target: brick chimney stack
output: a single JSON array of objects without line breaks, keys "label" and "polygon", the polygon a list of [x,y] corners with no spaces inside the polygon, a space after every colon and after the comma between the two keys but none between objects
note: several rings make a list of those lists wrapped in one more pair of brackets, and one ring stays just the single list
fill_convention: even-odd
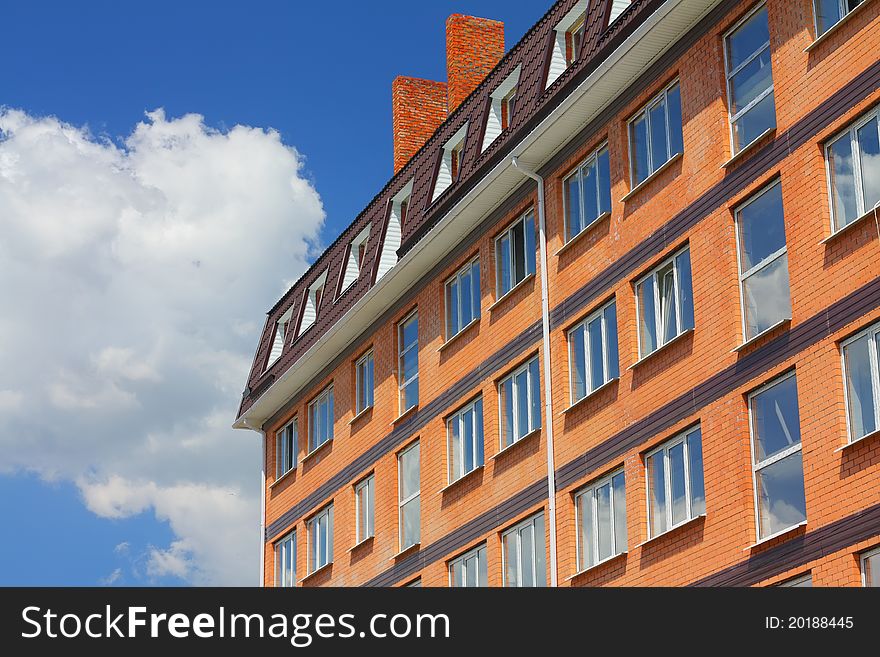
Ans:
[{"label": "brick chimney stack", "polygon": [[453,13],[446,21],[446,43],[447,83],[402,76],[395,78],[392,84],[393,138],[394,172],[399,171],[423,145],[442,123],[481,82],[500,60],[504,53],[504,22]]}]

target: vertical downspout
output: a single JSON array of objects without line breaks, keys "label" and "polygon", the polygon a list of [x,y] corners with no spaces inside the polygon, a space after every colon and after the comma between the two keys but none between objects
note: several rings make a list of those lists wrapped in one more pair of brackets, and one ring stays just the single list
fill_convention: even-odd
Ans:
[{"label": "vertical downspout", "polygon": [[266,432],[257,427],[250,425],[246,419],[241,422],[250,429],[260,434],[261,438],[261,481],[260,498],[261,502],[260,525],[260,537],[259,541],[260,547],[259,572],[259,587],[265,587],[265,534],[266,512]]},{"label": "vertical downspout", "polygon": [[542,337],[544,369],[544,411],[546,419],[547,453],[547,472],[549,528],[550,587],[558,587],[557,558],[556,490],[553,430],[551,364],[549,309],[549,290],[545,223],[544,180],[540,175],[521,166],[517,157],[512,156],[512,163],[521,173],[537,182],[537,211],[538,217],[542,304]]}]

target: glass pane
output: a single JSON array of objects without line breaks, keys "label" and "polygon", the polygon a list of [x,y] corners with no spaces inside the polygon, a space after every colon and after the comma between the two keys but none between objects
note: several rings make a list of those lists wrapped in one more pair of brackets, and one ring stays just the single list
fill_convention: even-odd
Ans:
[{"label": "glass pane", "polygon": [[701,436],[701,431],[698,429],[687,436],[691,503],[691,508],[692,516],[695,517],[705,513],[705,496],[702,453]]},{"label": "glass pane", "polygon": [[473,307],[472,290],[470,268],[461,276],[460,283],[460,320],[459,329],[470,323],[474,317],[473,314]]},{"label": "glass pane", "polygon": [[583,570],[595,563],[593,528],[592,492],[588,492],[580,495],[578,498],[578,516],[580,521],[579,528],[579,569]]},{"label": "glass pane", "polygon": [[587,226],[593,223],[599,215],[599,205],[597,175],[597,165],[595,161],[583,169],[584,209],[584,225]]},{"label": "glass pane", "polygon": [[858,130],[857,135],[859,149],[864,205],[866,211],[873,209],[880,201],[880,135],[876,118]]},{"label": "glass pane", "polygon": [[617,334],[616,309],[616,303],[611,303],[604,311],[606,345],[607,345],[605,362],[607,367],[609,380],[619,377],[619,362]]},{"label": "glass pane", "polygon": [[334,392],[332,387],[329,392],[326,404],[327,422],[327,435],[328,439],[334,437]]},{"label": "glass pane", "polygon": [[669,135],[670,141],[669,147],[670,155],[678,153],[683,153],[683,138],[682,131],[683,125],[681,105],[680,88],[678,84],[668,90],[667,95],[667,108]]},{"label": "glass pane", "polygon": [[483,420],[483,407],[482,400],[480,399],[475,402],[474,412],[475,414],[475,457],[475,464],[478,466],[484,464],[484,443]]},{"label": "glass pane", "polygon": [[604,384],[605,380],[603,343],[602,328],[602,318],[599,317],[588,324],[587,328],[589,336],[590,358],[590,389],[594,390]]},{"label": "glass pane", "polygon": [[403,326],[402,333],[402,342],[404,347],[415,344],[417,343],[418,335],[418,320],[416,316],[406,322]]},{"label": "glass pane", "polygon": [[487,586],[487,571],[486,552],[486,548],[484,547],[478,551],[478,581],[477,585],[483,587]]},{"label": "glass pane", "polygon": [[607,149],[603,149],[598,155],[597,160],[597,167],[599,198],[599,214],[611,211],[611,189],[610,172],[609,153]]},{"label": "glass pane", "polygon": [[670,487],[672,514],[672,524],[676,525],[688,519],[685,477],[684,450],[684,444],[680,443],[669,449]]},{"label": "glass pane", "polygon": [[326,554],[327,564],[333,560],[333,507],[331,506],[328,511],[326,530]]},{"label": "glass pane", "polygon": [[613,542],[611,507],[611,488],[610,484],[606,484],[596,489],[598,532],[598,558],[600,561],[612,556]]},{"label": "glass pane", "polygon": [[781,321],[791,317],[791,308],[787,259],[787,254],[783,254],[773,262],[752,274],[743,281],[743,294],[746,334],[748,340]]},{"label": "glass pane", "polygon": [[531,422],[530,429],[536,429],[542,427],[541,416],[541,397],[540,388],[541,384],[539,363],[537,358],[530,362],[529,366],[531,391]]},{"label": "glass pane", "polygon": [[651,150],[651,165],[652,171],[656,170],[666,162],[669,158],[668,151],[665,101],[662,101],[648,109],[650,128]]},{"label": "glass pane", "polygon": [[458,331],[460,326],[458,308],[459,308],[458,289],[458,280],[453,280],[448,283],[446,287],[447,292],[446,305],[448,324],[447,322],[448,337],[455,335]]},{"label": "glass pane", "polygon": [[748,145],[768,129],[776,126],[774,93],[770,93],[734,122],[734,154],[738,153],[743,147]]},{"label": "glass pane", "polygon": [[672,262],[658,271],[657,276],[660,288],[660,335],[664,344],[678,335],[677,304],[673,267]]},{"label": "glass pane", "polygon": [[773,84],[770,59],[770,49],[767,48],[732,77],[730,81],[731,104],[730,109],[731,115],[735,115],[752,102]]},{"label": "glass pane", "polygon": [[781,184],[775,185],[740,209],[737,214],[737,221],[739,233],[741,263],[743,274],[758,264],[785,247],[786,243]]},{"label": "glass pane", "polygon": [[543,514],[536,517],[534,521],[535,565],[535,586],[542,587],[546,586],[545,540],[545,532],[544,519]]},{"label": "glass pane", "polygon": [[523,370],[515,376],[515,384],[517,408],[517,425],[516,438],[518,439],[524,436],[529,430],[529,411],[528,388],[528,374],[527,370]]},{"label": "glass pane", "polygon": [[520,539],[522,552],[521,557],[522,568],[521,571],[521,586],[526,587],[534,587],[535,585],[533,569],[535,552],[534,545],[534,531],[533,526],[529,525],[520,529]]},{"label": "glass pane", "polygon": [[417,444],[402,454],[400,458],[401,478],[401,500],[405,499],[418,492],[420,488],[419,463],[420,446],[417,442]]},{"label": "glass pane", "polygon": [[806,514],[802,460],[802,455],[799,451],[756,472],[756,484],[759,509],[759,538],[763,538],[797,524],[806,520]]},{"label": "glass pane", "polygon": [[863,559],[864,577],[865,586],[870,587],[880,587],[880,553],[876,553]]},{"label": "glass pane", "polygon": [[419,384],[417,378],[407,385],[404,392],[404,410],[414,407],[418,404],[419,394]]},{"label": "glass pane", "polygon": [[405,549],[419,542],[420,540],[420,498],[417,497],[403,505],[403,532],[401,549]]},{"label": "glass pane", "polygon": [[530,216],[524,220],[525,232],[525,242],[526,274],[534,274],[536,271],[536,253],[535,230],[535,224],[534,217]]},{"label": "glass pane", "polygon": [[790,376],[752,398],[751,408],[755,445],[755,459],[756,463],[801,442],[800,432],[796,376]]},{"label": "glass pane", "polygon": [[374,360],[372,355],[370,355],[367,362],[366,373],[366,388],[367,392],[366,401],[366,406],[372,406],[374,402]]},{"label": "glass pane", "polygon": [[647,475],[649,491],[649,523],[651,530],[651,535],[655,536],[667,530],[666,492],[665,487],[665,464],[662,450],[650,456],[647,460]]},{"label": "glass pane", "polygon": [[505,585],[511,587],[519,587],[519,582],[518,572],[519,558],[517,535],[516,530],[504,535],[504,550],[505,572]]},{"label": "glass pane", "polygon": [[874,386],[880,386],[880,381],[874,382],[871,371],[870,356],[870,343],[869,336],[865,335],[847,345],[844,349],[844,359],[845,363],[847,400],[848,401],[851,439],[856,440],[877,430],[876,416],[878,412],[875,408],[873,392]]},{"label": "glass pane", "polygon": [[640,345],[640,356],[645,356],[657,349],[656,320],[656,312],[654,292],[654,277],[650,276],[637,286]]},{"label": "glass pane", "polygon": [[694,328],[694,313],[690,254],[689,249],[676,256],[675,263],[679,288],[679,297],[678,299],[680,308],[679,313],[681,324],[680,330],[683,331]]},{"label": "glass pane", "polygon": [[752,54],[769,42],[769,31],[766,7],[763,7],[751,16],[747,21],[728,37],[727,47],[728,63],[728,71],[732,71],[746,60]]},{"label": "glass pane", "polygon": [[450,442],[450,475],[452,482],[462,476],[462,454],[459,417],[456,416],[449,420]]},{"label": "glass pane", "polygon": [[614,524],[614,553],[617,554],[624,552],[627,548],[626,502],[625,493],[625,478],[623,473],[615,475],[612,479],[612,483],[614,500],[613,504]]},{"label": "glass pane", "polygon": [[469,587],[479,586],[477,579],[477,561],[476,557],[470,557],[465,560],[465,575],[468,588]]},{"label": "glass pane", "polygon": [[463,473],[467,473],[474,469],[473,438],[473,409],[463,412],[462,437],[461,441],[463,450],[462,453]]},{"label": "glass pane", "polygon": [[586,359],[584,329],[580,326],[571,331],[569,336],[570,346],[571,371],[572,383],[572,400],[573,402],[583,398],[586,394]]},{"label": "glass pane", "polygon": [[815,0],[816,17],[817,25],[817,37],[823,34],[841,19],[839,0]]},{"label": "glass pane", "polygon": [[499,287],[499,297],[508,292],[512,288],[511,279],[512,273],[510,259],[510,242],[509,235],[505,234],[497,243],[496,254],[496,261],[499,274],[499,279],[498,283]]},{"label": "glass pane", "polygon": [[648,159],[648,133],[647,122],[644,116],[630,124],[630,153],[633,181],[637,185],[646,179],[650,173]]},{"label": "glass pane", "polygon": [[506,447],[514,443],[514,422],[512,384],[512,379],[508,378],[500,385],[501,411],[501,426],[502,446]]},{"label": "glass pane", "polygon": [[524,279],[526,275],[526,264],[525,257],[526,251],[524,229],[525,221],[520,221],[511,230],[513,242],[513,265],[514,283],[518,283]]},{"label": "glass pane", "polygon": [[479,260],[472,265],[471,278],[472,318],[477,318],[480,314],[481,293],[480,288],[480,271]]},{"label": "glass pane", "polygon": [[580,187],[577,173],[569,177],[565,182],[565,202],[566,222],[568,229],[568,239],[570,239],[579,233],[583,227],[581,220],[580,203]]},{"label": "glass pane", "polygon": [[417,373],[418,369],[418,350],[415,348],[411,348],[403,354],[401,361],[403,381],[406,381]]},{"label": "glass pane", "polygon": [[832,206],[836,229],[840,229],[858,218],[859,214],[856,196],[856,189],[850,133],[847,133],[831,144],[828,150],[832,195]]},{"label": "glass pane", "polygon": [[463,569],[463,565],[461,560],[459,560],[450,565],[450,569],[452,577],[452,583],[453,587],[462,587],[463,585],[462,577]]}]

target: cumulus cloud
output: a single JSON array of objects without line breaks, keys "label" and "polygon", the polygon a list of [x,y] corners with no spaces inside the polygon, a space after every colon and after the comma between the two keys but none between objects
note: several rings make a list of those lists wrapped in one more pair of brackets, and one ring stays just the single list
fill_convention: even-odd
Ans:
[{"label": "cumulus cloud", "polygon": [[170,545],[152,547],[144,557],[149,577],[173,575],[198,584],[254,584],[258,567],[259,445],[256,436],[230,429],[266,310],[303,270],[317,245],[324,215],[319,195],[303,173],[303,158],[274,131],[238,125],[224,132],[209,128],[196,113],[170,119],[160,110],[150,113],[124,138],[114,140],[52,117],[37,117],[18,110],[0,109],[0,279],[5,283],[0,322],[0,448],[0,474],[22,470],[76,482],[88,509],[105,518],[123,518],[148,511],[169,524],[176,537]]}]

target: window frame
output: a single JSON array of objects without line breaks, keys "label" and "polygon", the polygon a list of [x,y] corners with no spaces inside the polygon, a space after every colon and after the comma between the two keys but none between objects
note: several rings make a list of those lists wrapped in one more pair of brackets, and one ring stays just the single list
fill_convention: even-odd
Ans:
[{"label": "window frame", "polygon": [[[733,100],[731,85],[732,78],[747,66],[766,50],[770,50],[771,42],[769,31],[769,11],[768,15],[768,41],[732,70],[728,70],[729,54],[728,40],[737,30],[745,25],[757,12],[766,7],[766,0],[762,0],[753,6],[722,35],[723,58],[725,75],[725,87],[727,99],[727,111],[730,137],[731,153],[734,157],[746,150],[752,144],[759,139],[760,135],[755,139],[736,148],[734,129],[735,123],[769,95],[775,94],[775,81],[773,77],[772,58],[772,50],[770,54],[771,84],[768,88],[742,108],[735,114],[730,113]],[[776,123],[775,110],[774,111],[774,128]]]},{"label": "window frame", "polygon": [[[843,380],[844,396],[847,433],[847,445],[851,445],[880,432],[880,321],[863,329],[840,342],[840,351]],[[850,407],[849,374],[846,362],[845,348],[863,337],[868,337],[869,365],[871,372],[872,394],[874,405],[874,411],[875,429],[858,438],[853,438],[852,421]]]},{"label": "window frame", "polygon": [[[416,440],[397,453],[398,485],[398,538],[399,554],[415,546],[420,544],[421,534],[421,506],[420,502],[421,484],[421,464],[420,441]],[[419,489],[404,499],[403,497],[403,474],[402,459],[408,453],[417,448],[419,449],[418,461],[419,483]],[[418,498],[419,501],[419,540],[404,546],[404,508],[410,503]]]},{"label": "window frame", "polygon": [[[601,210],[601,201],[602,193],[600,187],[601,183],[599,173],[598,159],[603,153],[607,154],[609,161],[609,199],[611,198],[610,163],[610,153],[607,139],[598,146],[566,176],[562,179],[562,195],[564,238],[564,244],[570,243],[598,222],[601,218],[610,213],[611,209],[601,211],[587,224],[584,206],[584,177],[582,173],[584,169],[596,165],[596,207]],[[577,178],[579,198],[579,215],[583,224],[577,233],[571,234],[572,227],[569,218],[569,196],[566,192],[568,184],[573,178]]]},{"label": "window frame", "polygon": [[[355,416],[359,415],[374,406],[375,398],[375,360],[373,348],[370,348],[361,356],[355,361]],[[361,370],[366,367],[368,360],[370,364],[369,403],[364,400],[364,405],[361,407],[361,399],[363,391],[361,388]]]},{"label": "window frame", "polygon": [[[529,241],[526,237],[526,219],[531,223],[534,244],[537,237],[535,233],[535,220],[533,212],[529,210],[506,226],[502,231],[495,236],[494,241],[495,276],[495,291],[496,303],[512,292],[516,287],[535,274],[536,264],[530,262],[528,247]],[[524,275],[521,280],[516,280],[513,232],[517,225],[522,225],[523,235],[523,267]],[[508,240],[508,253],[510,260],[510,284],[506,291],[502,292],[502,273],[501,242],[506,236]]]},{"label": "window frame", "polygon": [[[681,285],[676,259],[687,250],[690,263],[691,277],[691,300],[693,304],[693,264],[690,258],[690,243],[671,253],[645,274],[637,279],[634,284],[638,357],[640,361],[657,352],[692,329],[694,328],[682,329]],[[672,265],[673,277],[673,292],[676,303],[676,321],[678,328],[677,334],[668,340],[661,342],[662,327],[660,323],[660,286],[654,281],[654,306],[655,310],[654,327],[657,337],[657,346],[651,352],[643,352],[641,329],[641,313],[639,299],[639,290],[640,286],[670,264]]]},{"label": "window frame", "polygon": [[[509,448],[533,433],[539,431],[543,425],[543,418],[539,417],[536,425],[533,417],[534,401],[532,396],[531,363],[538,362],[538,388],[539,398],[541,393],[540,386],[540,360],[537,353],[499,379],[496,384],[499,414],[499,452]],[[503,384],[507,381],[511,381],[511,395],[513,399],[513,439],[509,445],[504,444],[505,438],[503,428],[503,419],[504,411],[501,390]],[[525,372],[527,376],[526,389],[526,398],[529,417],[529,429],[517,437],[519,426],[518,398],[514,391],[520,391],[516,380],[518,375]],[[538,409],[542,407],[538,399]]]},{"label": "window frame", "polygon": [[[297,415],[275,432],[275,481],[279,480],[297,467],[298,437],[298,416]],[[292,452],[287,454],[288,467],[284,468],[285,462],[285,449],[287,445],[286,435],[284,435],[288,428],[292,428]]]},{"label": "window frame", "polygon": [[[418,395],[414,404],[404,407],[406,403],[406,388],[415,381],[418,387],[419,371],[419,342],[418,309],[416,308],[400,320],[396,325],[397,337],[397,368],[399,411],[401,416],[419,405]],[[403,360],[405,355],[415,348],[416,353],[416,373],[408,379],[403,380]],[[404,329],[412,321],[416,321],[416,340],[408,346],[404,346]]]},{"label": "window frame", "polygon": [[[616,314],[616,297],[608,301],[581,320],[565,331],[568,355],[569,385],[569,399],[572,406],[585,399],[603,387],[615,380],[619,379],[619,340],[616,334],[617,352],[613,355],[609,350],[609,337],[605,311],[614,305],[615,324],[617,328]],[[590,355],[588,325],[597,319],[601,319],[602,345],[602,356],[604,372],[603,383],[598,387],[588,389],[592,378],[592,365]],[[572,337],[575,332],[580,330],[584,331],[585,381],[585,395],[576,399],[574,382],[575,364],[574,347]],[[609,376],[613,361],[617,372],[616,376]]]},{"label": "window frame", "polygon": [[[628,552],[628,536],[626,500],[626,477],[624,468],[620,467],[592,481],[575,492],[574,497],[576,547],[576,566],[579,573],[599,566]],[[598,526],[598,511],[596,491],[606,485],[609,485],[609,496],[612,549],[612,555],[598,560],[598,546],[599,537]],[[586,495],[590,495],[593,541],[593,552],[597,558],[594,564],[582,564],[581,537],[582,522],[580,508],[580,499]],[[620,550],[617,545],[616,526],[616,510],[613,480],[621,474],[624,478],[624,527],[625,543]]]},{"label": "window frame", "polygon": [[[825,141],[823,145],[831,221],[832,236],[844,230],[876,209],[880,207],[880,199],[873,208],[866,208],[861,162],[862,158],[858,140],[858,131],[872,121],[876,122],[878,134],[880,140],[880,106],[875,106],[873,109],[858,117],[844,128]],[[833,175],[830,154],[831,147],[843,138],[849,139],[852,156],[853,181],[856,192],[856,216],[848,223],[838,227],[834,201]]]},{"label": "window frame", "polygon": [[[673,153],[672,148],[668,104],[668,93],[675,86],[679,86],[679,98],[681,99],[680,77],[676,77],[653,96],[627,120],[627,141],[629,156],[630,190],[634,190],[647,181],[670,162],[678,153]],[[662,98],[664,105],[665,128],[667,151],[667,157],[664,162],[655,168],[653,164],[653,145],[650,114],[652,109],[658,105]],[[648,138],[646,142],[647,150],[646,156],[649,170],[643,180],[637,181],[635,168],[636,160],[634,156],[633,139],[633,126],[641,117],[645,118]],[[683,124],[682,127],[682,155],[683,153]]]},{"label": "window frame", "polygon": [[852,13],[858,10],[864,4],[869,0],[862,0],[852,9],[847,9],[847,0],[837,0],[838,6],[840,13],[840,18],[820,33],[819,30],[818,18],[819,14],[816,0],[812,0],[812,4],[814,20],[814,39],[817,40],[830,32],[838,25],[844,21]]},{"label": "window frame", "polygon": [[[275,571],[274,587],[279,588],[295,587],[297,583],[297,532],[294,528],[273,544],[273,548]],[[287,581],[287,574],[284,568],[284,563],[285,551],[292,557],[291,562],[293,567],[290,581]]]},{"label": "window frame", "polygon": [[[309,455],[324,445],[330,442],[334,439],[335,402],[334,387],[332,382],[310,401],[307,408],[308,422],[308,453]],[[327,436],[321,442],[317,442],[315,434],[315,409],[324,402],[328,403],[327,415]]]},{"label": "window frame", "polygon": [[775,587],[788,588],[803,587],[805,586],[804,582],[810,582],[807,586],[812,587],[812,574],[811,570],[806,572],[789,578],[774,585]]},{"label": "window frame", "polygon": [[[485,428],[484,424],[482,394],[461,407],[446,419],[447,449],[447,484],[451,485],[471,473],[484,466],[485,460]],[[465,420],[464,416],[468,411],[472,411],[472,438],[470,448],[473,452],[472,457],[473,466],[470,470],[464,471],[464,453],[465,447],[463,443]],[[456,476],[453,470],[455,463],[453,456],[452,427],[453,422],[459,423],[459,439],[462,444],[462,456],[458,469],[462,472]],[[482,450],[477,449],[478,442],[484,446]],[[476,428],[480,427],[479,436]]]},{"label": "window frame", "polygon": [[[700,433],[701,453],[701,468],[704,463],[702,444],[702,427],[700,423],[686,429],[648,451],[644,456],[644,464],[646,488],[646,513],[648,533],[648,540],[660,537],[669,532],[698,518],[706,515],[706,510],[698,514],[693,513],[691,460],[689,438],[696,433]],[[652,484],[648,464],[649,459],[663,453],[664,475],[664,499],[666,503],[666,529],[658,533],[653,533],[653,515],[651,511],[651,496]],[[677,523],[673,523],[673,508],[671,490],[671,471],[669,459],[670,450],[679,445],[683,445],[683,454],[685,489],[686,515],[685,519]],[[704,469],[700,474],[703,479],[704,506],[705,504],[705,473]]]},{"label": "window frame", "polygon": [[[477,254],[460,268],[450,277],[445,281],[443,290],[444,298],[446,341],[450,340],[462,332],[472,324],[479,320],[481,316],[481,296],[480,292],[481,284],[480,259]],[[470,273],[471,299],[471,311],[473,318],[466,323],[462,323],[462,296],[461,292],[462,286],[461,279],[466,273]],[[451,310],[449,304],[451,283],[457,283],[457,315],[459,325],[455,331],[451,325]],[[477,274],[477,295],[474,297],[474,270]]]},{"label": "window frame", "polygon": [[880,557],[880,546],[862,551],[859,555],[860,576],[862,587],[870,587],[867,578],[868,573],[866,567],[866,561],[875,557]]},{"label": "window frame", "polygon": [[[354,485],[355,505],[355,544],[356,546],[375,536],[375,474],[371,473]],[[367,508],[366,512],[368,528],[361,528],[361,491],[366,489],[366,498]]]},{"label": "window frame", "polygon": [[[449,561],[447,569],[449,585],[450,588],[479,588],[488,586],[487,542],[485,541],[480,544],[459,555],[459,556]],[[462,582],[465,582],[467,573],[466,566],[466,561],[471,558],[477,558],[477,584],[464,583],[459,587],[455,587],[454,582],[455,581],[454,570],[459,564],[462,568]],[[486,583],[479,583],[481,562],[485,568],[486,576]]]},{"label": "window frame", "polygon": [[[308,547],[308,575],[311,575],[332,564],[334,559],[333,550],[333,504],[332,502],[310,517],[307,523]],[[326,518],[327,522],[326,545],[320,546],[319,542],[320,536],[316,537],[315,533],[319,528],[319,522]],[[321,565],[317,565],[318,561],[318,552],[321,547],[325,561]]]},{"label": "window frame", "polygon": [[[516,533],[517,547],[517,581],[521,583],[523,579],[522,555],[523,556],[521,529],[532,526],[532,549],[531,562],[532,580],[536,585],[530,588],[541,588],[546,587],[546,521],[543,517],[545,512],[542,510],[517,523],[501,533],[502,563],[502,587],[507,588],[527,588],[520,584],[514,587],[507,582],[507,565],[509,558],[506,547],[506,536]],[[544,531],[541,535],[541,541],[545,555],[545,571],[542,575],[543,586],[537,586],[538,578],[537,560],[538,549],[537,532],[534,525],[540,517],[544,526]]]}]

